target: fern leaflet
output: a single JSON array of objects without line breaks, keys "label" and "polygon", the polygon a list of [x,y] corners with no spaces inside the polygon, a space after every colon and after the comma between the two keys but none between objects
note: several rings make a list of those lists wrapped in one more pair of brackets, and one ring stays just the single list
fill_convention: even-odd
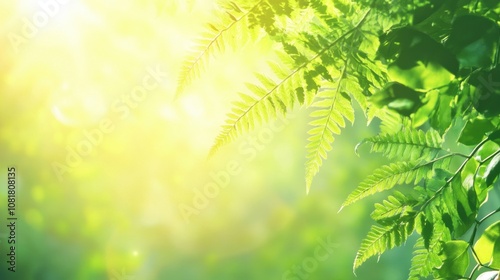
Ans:
[{"label": "fern leaflet", "polygon": [[424,244],[424,240],[421,236],[417,241],[414,247],[413,257],[411,262],[411,266],[408,280],[418,280],[422,278],[422,277],[426,277],[432,273],[434,267],[439,267],[442,262],[439,257],[438,254],[431,249],[429,250],[425,248]]},{"label": "fern leaflet", "polygon": [[442,141],[441,137],[437,131],[431,130],[425,132],[421,130],[404,130],[391,134],[383,134],[367,139],[359,144],[370,143],[372,152],[380,152],[390,159],[396,158],[400,159],[414,160],[424,158],[431,158],[436,156],[442,149],[441,147]]},{"label": "fern leaflet", "polygon": [[216,137],[215,142],[210,151],[209,156],[211,156],[217,152],[219,148],[233,140],[245,132],[249,131],[262,124],[274,118],[279,114],[283,115],[297,103],[302,103],[304,99],[303,92],[297,90],[297,94],[289,94],[297,89],[301,89],[304,82],[302,78],[303,69],[297,69],[277,83],[267,78],[257,75],[262,85],[250,84],[245,84],[252,94],[239,93],[241,101],[234,102],[231,112],[227,115],[226,124],[223,125],[221,133]]},{"label": "fern leaflet", "polygon": [[381,119],[380,130],[381,134],[388,134],[400,131],[403,127],[403,119],[404,117],[395,112],[390,110],[385,110],[387,111],[383,111],[383,115],[381,116],[377,116]]},{"label": "fern leaflet", "polygon": [[317,119],[309,123],[314,127],[307,133],[311,136],[308,138],[309,144],[306,146],[307,150],[306,175],[306,191],[309,192],[313,177],[318,173],[323,159],[327,159],[327,152],[331,150],[334,139],[333,134],[340,134],[341,128],[345,127],[345,119],[354,122],[354,111],[348,95],[341,90],[343,78],[346,74],[347,62],[338,80],[337,88],[334,90],[326,90],[319,92],[317,96],[318,100],[311,106],[317,108],[310,114]]},{"label": "fern leaflet", "polygon": [[396,192],[381,203],[375,203],[375,210],[372,212],[371,217],[380,224],[386,225],[394,222],[399,220],[413,212],[413,207],[419,202],[410,196],[406,196],[400,192],[396,191]]},{"label": "fern leaflet", "polygon": [[383,227],[377,226],[372,226],[366,238],[362,242],[360,248],[357,252],[353,267],[354,271],[369,258],[376,255],[379,255],[388,250],[401,245],[404,243],[414,230],[414,216],[404,223],[398,223]]},{"label": "fern leaflet", "polygon": [[[301,61],[305,60],[285,77],[277,83],[273,83],[271,87],[265,87],[250,85],[249,90],[258,97],[252,99],[251,97],[242,102],[235,102],[232,111],[228,116],[226,123],[222,128],[222,132],[218,135],[210,151],[209,156],[213,155],[219,148],[233,140],[244,132],[248,132],[256,126],[268,121],[272,119],[276,114],[277,106],[273,106],[272,100],[289,98],[290,95],[296,100],[302,99],[305,104],[309,105],[309,101],[316,92],[316,86],[317,82],[312,78],[314,71],[314,78],[319,80],[316,68],[315,61],[323,58],[328,51],[341,42],[361,25],[369,14],[369,9],[357,25],[326,45],[312,57],[307,59],[301,55]],[[297,48],[286,52],[298,53]],[[293,47],[284,42],[284,48]],[[292,109],[288,107],[284,109]],[[279,107],[280,111],[283,108]],[[293,92],[297,94],[290,94]]]},{"label": "fern leaflet", "polygon": [[[264,1],[262,0],[253,5],[247,12],[233,2],[229,3],[225,12],[218,17],[221,22],[220,24],[208,24],[207,29],[202,38],[198,40],[196,47],[186,58],[182,64],[178,80],[178,85],[176,91],[176,95],[178,95],[190,84],[196,79],[207,66],[210,56],[214,54],[217,49],[222,51],[226,44],[226,34],[231,31],[250,14]],[[233,14],[240,14],[238,18]]]},{"label": "fern leaflet", "polygon": [[351,193],[343,204],[341,209],[346,206],[351,204],[361,199],[376,193],[393,188],[395,185],[402,184],[416,183],[422,180],[432,168],[432,165],[426,165],[428,164],[421,165],[415,162],[398,162],[383,166],[374,171],[374,173],[361,182],[359,186]]}]

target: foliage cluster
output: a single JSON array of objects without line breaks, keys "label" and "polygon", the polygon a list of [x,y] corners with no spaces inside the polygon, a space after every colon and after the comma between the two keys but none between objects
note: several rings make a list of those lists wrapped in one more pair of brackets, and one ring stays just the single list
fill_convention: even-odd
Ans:
[{"label": "foliage cluster", "polygon": [[436,279],[472,279],[483,272],[477,279],[497,279],[500,266],[500,221],[493,222],[492,218],[500,209],[484,213],[483,209],[491,209],[487,199],[495,189],[500,171],[500,2],[488,0],[452,0],[352,1],[292,0],[282,1],[262,0],[257,1],[231,1],[223,3],[218,22],[209,23],[198,46],[186,60],[179,82],[179,93],[209,66],[210,59],[229,47],[238,47],[238,43],[266,36],[275,42],[278,61],[268,61],[270,75],[255,73],[256,82],[246,84],[247,91],[239,94],[210,153],[214,153],[224,145],[245,133],[296,108],[312,108],[306,156],[305,176],[307,192],[336,138],[348,122],[354,122],[354,106],[361,107],[369,123],[375,118],[381,121],[380,134],[364,140],[359,144],[371,146],[371,151],[381,153],[393,162],[379,168],[359,184],[344,202],[343,207],[376,193],[387,191],[393,192],[377,205],[371,215],[375,223],[362,243],[354,261],[354,270],[371,257],[405,243],[414,231],[420,236],[415,247],[409,279],[420,279],[431,275]]}]

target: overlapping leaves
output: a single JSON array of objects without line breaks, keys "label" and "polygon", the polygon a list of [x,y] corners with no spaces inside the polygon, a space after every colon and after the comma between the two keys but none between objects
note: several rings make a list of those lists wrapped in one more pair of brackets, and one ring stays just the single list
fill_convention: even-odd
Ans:
[{"label": "overlapping leaves", "polygon": [[[494,224],[485,230],[476,242],[475,235],[485,218],[478,221],[479,208],[487,202],[488,192],[493,189],[500,174],[500,159],[498,147],[487,143],[499,142],[500,112],[500,50],[499,6],[490,1],[411,1],[401,5],[388,1],[350,1],[292,0],[288,1],[253,1],[249,4],[229,2],[220,23],[207,25],[209,32],[200,43],[196,54],[188,58],[182,71],[179,86],[180,91],[203,71],[214,53],[235,42],[227,34],[238,30],[238,26],[262,29],[281,45],[278,63],[269,63],[272,75],[256,74],[256,82],[247,84],[247,91],[239,94],[212,149],[211,154],[240,135],[297,107],[311,107],[311,119],[307,148],[306,179],[307,191],[331,149],[335,138],[348,123],[354,121],[353,100],[358,103],[370,122],[375,116],[382,120],[382,133],[361,142],[371,146],[371,151],[381,153],[394,162],[378,168],[349,195],[342,208],[373,194],[398,188],[382,202],[375,205],[372,217],[379,225],[373,226],[361,244],[354,263],[354,270],[369,258],[404,243],[414,230],[421,235],[416,245],[410,273],[411,280],[432,274],[439,279],[456,279],[464,277],[470,263],[469,253],[472,249],[479,262],[467,279],[471,279],[480,266],[498,270],[498,224]],[[458,146],[456,153],[443,148],[445,138],[452,144],[460,143],[471,147]],[[472,228],[473,233],[469,241],[459,239]],[[481,278],[499,276],[495,270]],[[485,216],[492,217],[499,209]],[[471,154],[461,154],[464,149]]]}]

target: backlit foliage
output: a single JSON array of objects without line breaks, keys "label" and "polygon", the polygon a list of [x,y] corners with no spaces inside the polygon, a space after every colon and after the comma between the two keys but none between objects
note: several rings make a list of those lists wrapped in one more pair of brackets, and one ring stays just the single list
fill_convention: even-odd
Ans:
[{"label": "backlit foliage", "polygon": [[[354,270],[372,256],[380,255],[387,250],[404,244],[414,231],[421,237],[416,242],[409,279],[420,279],[431,275],[436,279],[473,279],[484,269],[495,271],[500,270],[500,228],[496,222],[484,230],[480,225],[492,223],[491,219],[500,209],[487,203],[489,194],[496,186],[500,168],[500,65],[500,4],[496,1],[350,1],[291,0],[287,1],[225,2],[226,22],[207,24],[207,40],[201,41],[197,53],[188,57],[180,79],[180,91],[206,68],[208,57],[225,44],[238,44],[223,36],[233,30],[241,30],[256,38],[264,33],[275,43],[278,60],[268,62],[273,75],[255,74],[257,83],[248,83],[246,91],[239,94],[212,149],[211,154],[239,136],[296,108],[310,108],[310,129],[307,136],[305,178],[307,192],[332,146],[335,139],[347,124],[354,122],[355,108],[360,107],[369,123],[375,118],[381,120],[381,134],[361,141],[360,147],[370,146],[372,152],[380,153],[393,162],[378,168],[349,195],[342,207],[379,192],[393,192],[381,203],[377,203],[371,216],[376,223],[362,242],[354,262]],[[497,275],[486,272],[476,279],[493,279]]]}]

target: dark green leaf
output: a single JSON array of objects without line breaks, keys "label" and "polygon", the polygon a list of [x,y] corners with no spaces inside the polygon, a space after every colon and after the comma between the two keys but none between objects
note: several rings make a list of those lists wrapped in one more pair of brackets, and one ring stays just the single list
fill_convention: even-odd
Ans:
[{"label": "dark green leaf", "polygon": [[446,42],[446,46],[451,49],[454,54],[456,54],[462,68],[470,68],[477,67],[486,68],[492,65],[500,36],[500,30],[495,22],[483,16],[469,14],[458,17],[454,20],[449,38]]},{"label": "dark green leaf", "polygon": [[381,44],[379,50],[379,54],[389,61],[394,61],[388,66],[389,74],[392,79],[414,89],[423,89],[427,90],[439,87],[444,86],[450,82],[458,72],[458,61],[452,53],[425,33],[409,27],[405,27],[393,30],[380,38]]},{"label": "dark green leaf", "polygon": [[493,132],[489,135],[488,134],[488,139],[492,141],[496,141],[500,139],[500,130],[496,130]]},{"label": "dark green leaf", "polygon": [[488,165],[488,166],[484,174],[485,181],[487,186],[490,186],[498,176],[500,173],[500,154],[497,154],[491,161]]},{"label": "dark green leaf", "polygon": [[404,116],[408,116],[417,111],[423,104],[420,98],[421,93],[410,88],[406,86],[396,82],[392,82],[387,84],[382,90],[373,95],[370,99],[373,103],[380,107],[386,106],[390,109],[395,111]]},{"label": "dark green leaf", "polygon": [[437,12],[441,7],[445,1],[443,1],[431,0],[428,4],[421,7],[418,7],[413,13],[413,25],[416,25],[427,19]]},{"label": "dark green leaf", "polygon": [[481,119],[475,118],[477,119],[472,119],[468,121],[462,130],[460,135],[459,142],[465,145],[475,145],[479,143],[484,138],[485,134],[491,131],[494,127],[490,120],[485,119]]},{"label": "dark green leaf", "polygon": [[495,116],[500,114],[500,66],[488,71],[482,70],[473,73],[469,79],[469,83],[473,86],[471,90],[472,91],[473,105],[477,111],[487,116]]}]

